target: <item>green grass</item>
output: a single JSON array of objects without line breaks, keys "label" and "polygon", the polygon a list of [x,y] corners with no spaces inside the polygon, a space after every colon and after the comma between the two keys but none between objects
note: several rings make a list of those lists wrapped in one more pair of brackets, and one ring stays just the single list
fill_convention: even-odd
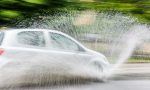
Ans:
[{"label": "green grass", "polygon": [[141,58],[137,57],[132,57],[128,59],[127,63],[150,63],[150,58],[145,58],[139,57]]}]

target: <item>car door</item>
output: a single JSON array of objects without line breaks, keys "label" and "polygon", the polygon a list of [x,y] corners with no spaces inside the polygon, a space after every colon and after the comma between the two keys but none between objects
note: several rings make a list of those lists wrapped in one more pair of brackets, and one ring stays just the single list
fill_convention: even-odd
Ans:
[{"label": "car door", "polygon": [[14,34],[12,40],[13,40],[13,44],[12,42],[6,49],[6,52],[5,57],[9,58],[13,61],[14,60],[27,61],[27,60],[31,61],[36,59],[37,60],[41,59],[41,56],[45,54],[46,50],[46,44],[44,32],[40,31],[20,31],[16,33],[15,32],[15,36]]},{"label": "car door", "polygon": [[49,39],[50,43],[49,48],[55,53],[53,53],[56,58],[61,58],[56,60],[60,60],[57,62],[62,61],[63,61],[62,64],[69,64],[76,67],[77,68],[76,66],[83,65],[81,66],[85,66],[82,64],[86,64],[91,57],[91,55],[87,54],[87,52],[78,44],[70,38],[66,36],[63,34],[59,33],[49,32],[48,34],[48,38],[49,36],[50,40]]}]

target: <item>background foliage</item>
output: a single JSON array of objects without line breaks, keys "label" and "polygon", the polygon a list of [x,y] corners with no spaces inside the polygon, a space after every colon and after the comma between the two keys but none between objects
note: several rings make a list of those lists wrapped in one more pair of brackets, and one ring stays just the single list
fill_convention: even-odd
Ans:
[{"label": "background foliage", "polygon": [[64,13],[73,10],[84,10],[89,9],[101,11],[116,11],[121,12],[124,14],[128,14],[138,18],[140,22],[150,24],[150,0],[0,0],[0,26],[4,26],[7,25],[11,26],[12,22],[11,24],[10,22],[15,19],[13,18],[22,17],[19,19],[23,18],[27,18],[33,16],[37,16],[37,19],[41,19],[38,17],[43,14],[43,13],[49,15],[57,14],[57,12],[61,12]]}]

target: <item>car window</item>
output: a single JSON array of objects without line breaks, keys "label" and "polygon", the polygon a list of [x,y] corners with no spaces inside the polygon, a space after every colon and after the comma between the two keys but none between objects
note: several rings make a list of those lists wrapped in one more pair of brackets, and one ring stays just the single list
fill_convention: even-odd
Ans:
[{"label": "car window", "polygon": [[44,35],[43,32],[37,31],[25,31],[18,33],[17,37],[19,44],[33,46],[44,47],[45,45]]},{"label": "car window", "polygon": [[1,45],[3,40],[4,34],[4,32],[0,32],[0,45]]},{"label": "car window", "polygon": [[48,33],[50,34],[51,42],[51,47],[54,49],[63,50],[67,51],[65,50],[70,51],[79,51],[80,50],[78,44],[75,43],[75,42],[68,38],[63,35],[55,33]]}]

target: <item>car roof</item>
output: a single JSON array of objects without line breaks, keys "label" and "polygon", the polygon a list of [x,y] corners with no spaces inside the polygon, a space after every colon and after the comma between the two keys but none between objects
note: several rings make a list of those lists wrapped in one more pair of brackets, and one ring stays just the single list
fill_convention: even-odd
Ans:
[{"label": "car roof", "polygon": [[21,31],[44,31],[42,32],[47,31],[57,33],[63,33],[60,31],[49,29],[34,29],[30,28],[32,29],[28,28],[30,29],[11,29],[3,30],[3,32],[14,32],[18,31],[16,32]]},{"label": "car roof", "polygon": [[21,31],[36,31],[49,32],[57,33],[62,35],[66,36],[71,39],[83,48],[86,49],[85,47],[73,38],[70,36],[60,31],[49,29],[37,29],[35,28],[31,29],[33,28],[29,28],[27,29],[13,29],[1,30],[0,33],[2,31],[3,32],[7,32],[5,33],[10,32],[17,32],[17,33]]}]

